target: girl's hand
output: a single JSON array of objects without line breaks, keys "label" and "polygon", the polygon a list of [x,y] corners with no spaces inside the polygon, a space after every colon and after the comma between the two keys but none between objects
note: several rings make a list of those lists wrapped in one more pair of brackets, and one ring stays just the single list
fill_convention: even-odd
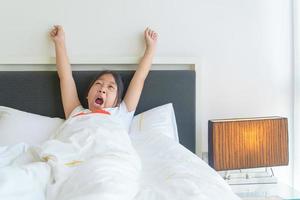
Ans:
[{"label": "girl's hand", "polygon": [[145,40],[147,49],[148,48],[155,48],[156,46],[156,45],[158,38],[158,34],[154,31],[147,27],[145,31],[144,32]]},{"label": "girl's hand", "polygon": [[65,41],[65,34],[62,26],[60,25],[54,25],[52,29],[49,34],[52,39],[54,42],[55,43],[64,43]]}]

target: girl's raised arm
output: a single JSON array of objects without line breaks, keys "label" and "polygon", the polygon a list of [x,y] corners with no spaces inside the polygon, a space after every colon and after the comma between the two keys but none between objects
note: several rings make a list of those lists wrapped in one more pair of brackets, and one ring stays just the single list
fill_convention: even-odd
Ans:
[{"label": "girl's raised arm", "polygon": [[138,104],[144,84],[144,82],[150,70],[154,54],[155,54],[156,49],[156,45],[158,37],[158,34],[152,30],[148,28],[144,31],[144,35],[146,44],[146,49],[144,55],[141,60],[137,69],[130,83],[124,98],[124,101],[126,105],[128,113],[129,112],[135,110]]},{"label": "girl's raised arm", "polygon": [[71,112],[80,104],[74,79],[73,79],[71,67],[69,63],[65,43],[65,35],[63,29],[63,27],[59,25],[55,25],[51,31],[50,30],[50,35],[55,45],[56,57],[56,65],[60,82],[61,93],[63,106],[66,119],[67,118],[68,118]]}]

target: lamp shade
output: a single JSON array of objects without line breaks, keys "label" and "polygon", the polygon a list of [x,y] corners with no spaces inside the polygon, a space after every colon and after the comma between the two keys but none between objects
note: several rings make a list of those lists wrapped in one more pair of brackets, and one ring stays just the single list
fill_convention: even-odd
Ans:
[{"label": "lamp shade", "polygon": [[209,158],[209,165],[218,171],[223,170],[239,169],[276,166],[284,165],[288,165],[288,123],[287,118],[279,117],[266,117],[262,118],[249,118],[208,120],[208,131],[209,129],[208,138],[209,150],[208,154]]}]

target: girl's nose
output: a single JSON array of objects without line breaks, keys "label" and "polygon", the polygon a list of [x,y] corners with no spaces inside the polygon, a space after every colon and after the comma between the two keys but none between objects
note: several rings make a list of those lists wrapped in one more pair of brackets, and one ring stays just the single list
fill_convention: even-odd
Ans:
[{"label": "girl's nose", "polygon": [[107,92],[103,89],[99,89],[98,92],[105,94]]}]

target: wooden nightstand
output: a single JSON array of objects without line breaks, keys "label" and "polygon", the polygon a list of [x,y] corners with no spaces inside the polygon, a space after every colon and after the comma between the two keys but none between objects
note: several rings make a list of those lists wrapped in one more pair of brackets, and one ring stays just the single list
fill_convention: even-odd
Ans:
[{"label": "wooden nightstand", "polygon": [[244,200],[300,200],[300,192],[295,190],[295,189],[283,183],[279,183],[275,184],[258,184],[238,185],[230,185],[233,191],[240,197]]}]

